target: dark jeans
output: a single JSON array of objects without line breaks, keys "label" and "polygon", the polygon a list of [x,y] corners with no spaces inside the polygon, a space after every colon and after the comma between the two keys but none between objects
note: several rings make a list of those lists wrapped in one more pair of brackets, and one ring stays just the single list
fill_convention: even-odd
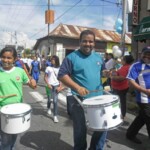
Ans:
[{"label": "dark jeans", "polygon": [[66,95],[67,107],[67,112],[70,117],[71,117],[71,107],[73,106],[71,106],[74,102],[74,100],[71,95],[67,96]]},{"label": "dark jeans", "polygon": [[[87,146],[86,135],[87,134],[86,121],[83,108],[80,105],[77,101],[73,96],[72,96],[68,98],[71,99],[70,110],[71,116],[73,121],[73,125],[74,141],[74,150],[86,150]],[[89,150],[103,150],[107,133],[108,132],[100,132],[98,131],[93,133],[91,141]]]},{"label": "dark jeans", "polygon": [[113,89],[113,94],[114,94],[118,95],[120,99],[121,108],[121,112],[123,119],[126,115],[126,95],[128,91],[128,88],[124,90],[119,90]]},{"label": "dark jeans", "polygon": [[149,137],[150,139],[150,103],[146,104],[147,103],[138,103],[139,109],[140,107],[139,113],[134,120],[130,126],[127,130],[127,134],[126,132],[127,137],[132,138],[136,137],[136,136],[141,128],[146,124],[147,130]]},{"label": "dark jeans", "polygon": [[[1,141],[0,142],[1,142],[0,146],[0,150],[13,150],[13,148],[15,144],[17,138],[17,134],[9,134],[5,133],[1,130],[0,130],[0,134],[1,138],[0,136]],[[1,129],[1,121],[0,123],[0,127]]]}]

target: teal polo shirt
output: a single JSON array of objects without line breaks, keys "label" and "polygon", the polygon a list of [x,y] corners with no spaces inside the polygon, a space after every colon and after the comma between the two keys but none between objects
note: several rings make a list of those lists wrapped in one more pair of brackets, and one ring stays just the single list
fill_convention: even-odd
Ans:
[{"label": "teal polo shirt", "polygon": [[[101,78],[101,73],[103,64],[103,60],[101,56],[94,51],[89,55],[85,55],[78,50],[75,51],[71,53],[64,59],[59,71],[58,78],[62,77],[67,74],[68,75],[72,78],[72,80],[79,84],[79,85],[84,87],[90,91],[92,90],[96,90],[103,89],[102,87]],[[95,96],[101,95],[104,93],[101,91],[99,92],[93,92],[85,96],[84,98],[87,98]],[[72,90],[72,93],[76,95],[78,94],[76,91]]]}]

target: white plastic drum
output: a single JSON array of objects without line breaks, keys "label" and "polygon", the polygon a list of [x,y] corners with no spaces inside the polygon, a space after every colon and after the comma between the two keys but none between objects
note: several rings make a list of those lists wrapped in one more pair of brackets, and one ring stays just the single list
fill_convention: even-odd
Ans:
[{"label": "white plastic drum", "polygon": [[86,120],[87,120],[87,125],[91,130],[95,130],[102,131],[111,130],[116,128],[120,126],[121,125],[123,120],[122,121],[120,106],[120,101],[118,96],[116,95],[100,95],[102,96],[98,96],[87,99],[84,100],[83,103],[82,102],[84,108]]},{"label": "white plastic drum", "polygon": [[2,107],[1,110],[1,130],[6,133],[11,134],[16,134],[24,132],[30,128],[31,114],[31,112],[32,110],[30,105],[22,103],[17,103],[15,104],[10,104]]}]

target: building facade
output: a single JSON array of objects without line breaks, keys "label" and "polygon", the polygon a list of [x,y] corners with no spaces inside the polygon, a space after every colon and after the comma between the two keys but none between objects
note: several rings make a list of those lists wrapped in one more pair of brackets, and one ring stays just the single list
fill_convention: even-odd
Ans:
[{"label": "building facade", "polygon": [[[106,52],[111,53],[112,51],[112,47],[115,45],[120,45],[121,37],[121,35],[115,31],[103,30],[98,29],[72,25],[61,24],[55,28],[48,36],[38,39],[34,47],[34,50],[36,50],[36,53],[40,54],[42,57],[42,55],[46,56],[48,55],[52,55],[56,54],[60,59],[61,62],[65,56],[76,49],[80,48],[79,47],[79,39],[80,33],[84,30],[88,29],[93,31],[95,33],[96,37],[96,43],[95,50],[99,53],[103,54]],[[131,51],[131,34],[126,34],[126,39],[125,41],[126,45],[126,49],[127,51]]]},{"label": "building facade", "polygon": [[135,57],[137,60],[140,56],[140,54],[143,47],[148,46],[150,45],[150,0],[133,0],[132,18],[132,49],[132,53]]}]

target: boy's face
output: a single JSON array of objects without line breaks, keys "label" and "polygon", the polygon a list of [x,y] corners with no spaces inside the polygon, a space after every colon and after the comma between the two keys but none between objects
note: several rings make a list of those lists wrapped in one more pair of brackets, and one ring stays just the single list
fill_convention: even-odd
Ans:
[{"label": "boy's face", "polygon": [[7,52],[9,51],[3,53],[1,58],[2,64],[3,69],[8,70],[10,70],[13,66],[13,64],[15,60],[13,56],[13,53],[11,52]]}]

